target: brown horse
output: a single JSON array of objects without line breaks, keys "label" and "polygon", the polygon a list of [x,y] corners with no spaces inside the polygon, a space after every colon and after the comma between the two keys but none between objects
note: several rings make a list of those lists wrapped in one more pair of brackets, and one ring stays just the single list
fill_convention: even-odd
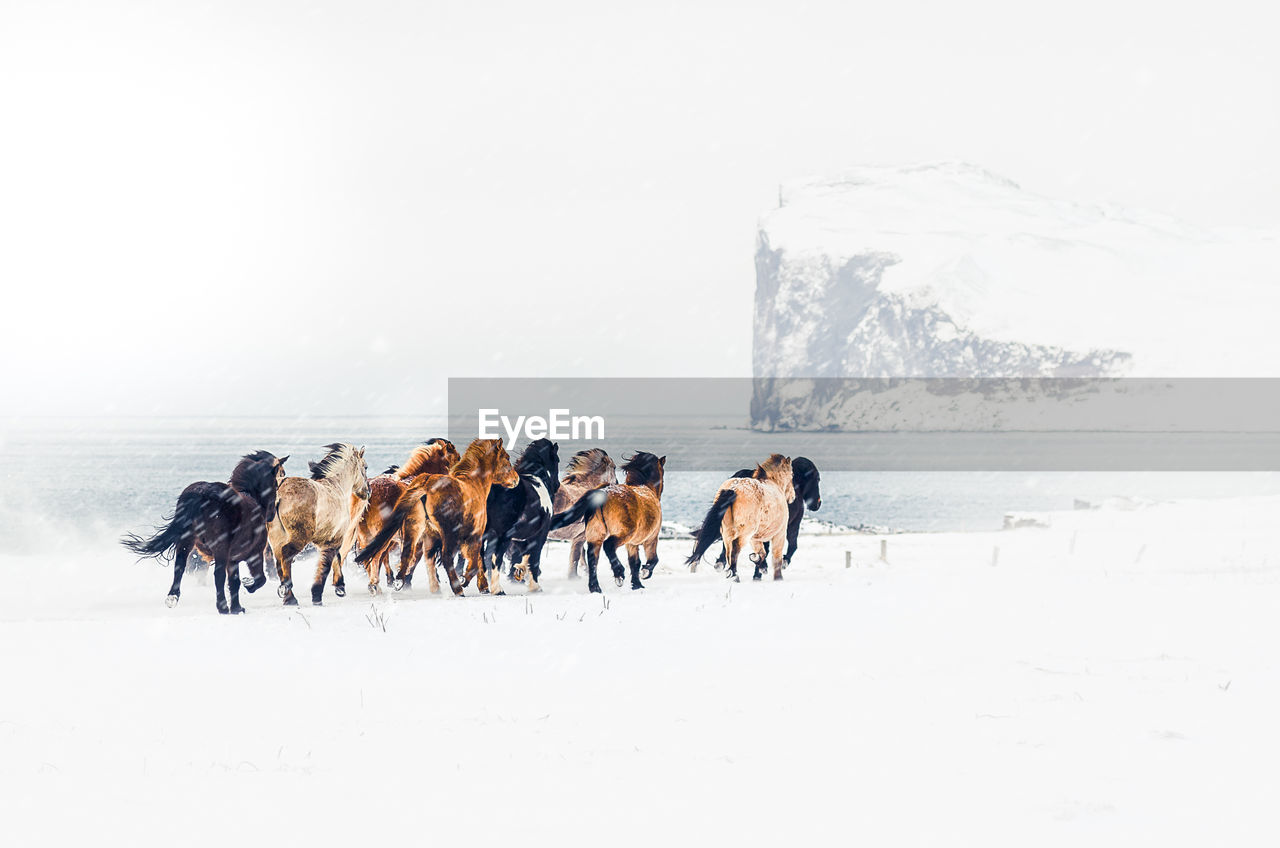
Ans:
[{"label": "brown horse", "polygon": [[[481,565],[481,549],[486,520],[486,503],[491,484],[511,488],[519,484],[519,478],[502,443],[499,439],[475,439],[448,473],[419,475],[407,486],[381,529],[355,559],[362,564],[375,561],[420,503],[425,513],[422,552],[434,572],[437,561],[444,566],[454,595],[462,595],[462,588],[455,569],[450,566],[460,551],[470,574],[479,571],[479,588],[482,593],[490,591],[491,586]],[[394,587],[398,589],[410,585],[415,564],[402,556]],[[491,588],[501,595],[495,576]]]},{"label": "brown horse", "polygon": [[278,508],[275,519],[268,524],[268,540],[281,576],[280,594],[286,605],[296,605],[291,574],[293,559],[311,542],[321,551],[312,587],[312,603],[321,605],[325,579],[333,566],[336,595],[346,595],[342,572],[342,560],[353,544],[357,523],[370,495],[364,449],[347,444],[326,445],[328,453],[320,462],[311,464],[311,479],[289,477],[280,483]]},{"label": "brown horse", "polygon": [[[450,441],[440,438],[433,438],[415,448],[402,466],[394,466],[383,474],[370,480],[370,495],[368,509],[363,513],[356,532],[357,545],[363,550],[381,530],[385,522],[393,513],[399,499],[418,476],[428,474],[443,474],[461,459],[457,449]],[[391,552],[399,547],[401,563],[408,562],[411,573],[421,555],[425,523],[425,512],[419,500],[414,509],[405,519],[400,535],[382,549],[382,553],[370,565],[368,571],[370,594],[379,593],[379,575],[385,570],[387,586],[391,586],[395,578],[390,562]],[[429,571],[432,593],[440,591],[434,568]]]},{"label": "brown horse", "polygon": [[[589,592],[601,592],[597,577],[597,565],[601,549],[609,560],[616,584],[622,586],[626,574],[616,552],[619,545],[626,546],[630,571],[632,589],[642,589],[641,576],[649,578],[658,562],[657,543],[662,521],[661,499],[666,458],[639,451],[623,464],[625,483],[608,485],[587,492],[568,510],[555,516],[552,522],[552,529],[584,522]],[[646,560],[642,573],[640,555],[641,547],[645,551]]]},{"label": "brown horse", "polygon": [[795,499],[790,458],[775,453],[758,466],[751,478],[732,478],[722,484],[698,534],[693,553],[686,561],[693,572],[704,554],[717,538],[723,538],[729,577],[737,581],[737,560],[746,540],[752,545],[751,559],[757,566],[757,579],[766,557],[765,542],[770,543],[773,560],[773,578],[781,581],[790,504]]},{"label": "brown horse", "polygon": [[[603,449],[593,448],[577,452],[566,464],[566,473],[554,497],[553,512],[560,513],[566,511],[588,491],[617,482],[615,463]],[[569,540],[571,544],[568,577],[577,578],[579,562],[586,563],[583,555],[586,531],[585,525],[576,523],[550,533],[548,539]]]}]

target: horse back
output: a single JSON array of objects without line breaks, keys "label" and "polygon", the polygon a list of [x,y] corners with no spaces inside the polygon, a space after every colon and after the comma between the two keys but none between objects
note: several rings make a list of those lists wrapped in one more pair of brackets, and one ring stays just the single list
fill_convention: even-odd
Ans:
[{"label": "horse back", "polygon": [[586,532],[588,541],[601,541],[606,538],[613,537],[623,544],[640,544],[656,536],[661,527],[661,505],[658,495],[647,486],[634,486],[623,484],[614,484],[605,488],[607,498],[597,517],[587,522]]}]

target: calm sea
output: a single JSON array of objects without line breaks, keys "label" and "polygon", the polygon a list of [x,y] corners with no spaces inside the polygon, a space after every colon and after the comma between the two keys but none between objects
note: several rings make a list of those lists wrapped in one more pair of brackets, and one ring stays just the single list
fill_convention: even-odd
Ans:
[{"label": "calm sea", "polygon": [[[8,553],[105,546],[125,531],[147,529],[171,511],[179,491],[194,480],[225,480],[239,456],[257,448],[292,457],[285,469],[295,475],[305,474],[307,461],[320,458],[324,444],[343,441],[366,445],[371,476],[403,458],[415,443],[445,433],[445,418],[335,417],[116,418],[31,418],[0,421],[0,528]],[[1112,497],[1163,499],[1280,493],[1280,473],[1067,472],[827,472],[823,474],[823,508],[816,518],[848,527],[878,527],[909,531],[983,530],[1000,528],[1004,512],[1071,509],[1077,499],[1096,502]],[[665,519],[688,525],[698,524],[720,482],[737,467],[756,462],[766,434],[745,434],[741,459],[726,453],[723,470],[689,472],[669,467],[664,500]],[[696,440],[704,435],[692,424],[688,439]]]}]

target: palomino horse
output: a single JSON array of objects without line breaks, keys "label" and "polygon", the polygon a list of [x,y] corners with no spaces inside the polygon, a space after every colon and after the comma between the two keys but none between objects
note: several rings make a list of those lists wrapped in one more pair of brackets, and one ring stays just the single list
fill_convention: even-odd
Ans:
[{"label": "palomino horse", "polygon": [[[806,506],[810,511],[818,511],[821,507],[820,474],[815,464],[806,457],[795,457],[792,461],[793,487],[797,497],[788,505],[787,540],[787,549],[783,559],[784,570],[789,564],[798,547],[799,530]],[[757,469],[742,469],[735,473],[734,477],[745,478],[757,476]],[[753,579],[760,580],[766,564],[762,561],[756,564]],[[722,550],[716,561],[715,567],[718,571],[725,563],[725,554]],[[701,528],[691,531],[696,538],[701,532]],[[770,546],[766,541],[765,549],[768,554]]]},{"label": "palomino horse", "polygon": [[[514,467],[521,481],[514,489],[490,488],[486,506],[486,518],[482,554],[485,566],[490,570],[490,587],[498,586],[498,575],[509,549],[520,579],[526,580],[529,592],[539,592],[540,559],[553,513],[553,498],[558,488],[558,445],[545,438],[540,438],[528,444]],[[464,588],[470,578],[469,574],[464,582]]]},{"label": "palomino horse", "polygon": [[[601,592],[597,577],[598,558],[602,549],[608,559],[617,585],[623,585],[625,573],[616,553],[619,544],[627,547],[632,589],[642,589],[641,576],[648,578],[658,563],[657,543],[662,521],[661,498],[666,458],[639,451],[624,463],[625,483],[609,485],[588,491],[567,511],[556,515],[552,521],[552,529],[572,525],[581,520],[585,525],[589,592]],[[641,571],[640,550],[643,546],[647,561]]]},{"label": "palomino horse", "polygon": [[774,580],[782,580],[782,562],[788,515],[788,505],[796,499],[792,479],[792,464],[790,458],[775,453],[759,465],[751,478],[732,478],[721,485],[699,531],[694,551],[686,561],[692,571],[718,536],[724,541],[729,577],[737,580],[737,560],[745,540],[750,542],[753,550],[752,559],[759,567],[766,559],[765,542],[772,544]]},{"label": "palomino horse", "polygon": [[[370,540],[379,533],[387,519],[392,515],[396,504],[413,479],[423,474],[443,474],[461,458],[456,447],[447,439],[433,438],[415,448],[402,466],[393,466],[381,475],[371,480],[369,504],[357,527],[357,543],[362,550],[368,546]],[[399,546],[401,562],[408,562],[412,571],[422,551],[423,532],[425,527],[425,513],[419,501],[416,508],[405,520],[400,536],[384,547],[377,560],[371,563],[368,572],[370,594],[379,593],[379,575],[385,569],[388,588],[393,584],[394,576],[390,563],[391,552]],[[429,572],[432,592],[439,592],[439,586],[434,567]]]},{"label": "palomino horse", "polygon": [[286,605],[296,605],[291,572],[294,558],[311,542],[321,551],[312,587],[312,603],[319,606],[322,602],[324,583],[330,568],[334,568],[335,593],[341,596],[346,593],[342,572],[342,559],[351,547],[359,520],[370,494],[363,448],[339,443],[326,446],[328,453],[320,462],[311,464],[312,479],[290,477],[280,482],[278,514],[268,526],[268,539],[281,576],[280,594]]},{"label": "palomino horse", "polygon": [[[385,521],[382,528],[355,559],[363,564],[375,561],[420,502],[424,509],[423,554],[433,571],[437,562],[444,565],[454,595],[461,595],[463,588],[452,565],[459,550],[464,558],[469,573],[481,568],[482,539],[486,520],[486,505],[491,485],[513,488],[520,480],[500,439],[475,439],[448,473],[421,475],[414,479],[400,497],[393,512]],[[410,583],[414,564],[402,557],[394,586],[399,590]],[[479,578],[480,592],[489,592],[490,586],[482,569]]]},{"label": "palomino horse", "polygon": [[[278,489],[287,457],[279,459],[264,451],[258,451],[242,458],[233,471],[228,483],[197,482],[190,485],[180,494],[173,518],[148,540],[131,533],[121,540],[127,548],[142,557],[164,557],[171,549],[175,552],[173,581],[165,604],[174,607],[180,599],[182,579],[192,547],[198,547],[215,562],[216,607],[219,613],[243,613],[239,598],[239,562],[246,561],[252,580],[244,583],[247,592],[253,593],[265,583],[263,555],[267,537],[267,524],[275,517]],[[229,591],[230,605],[224,597],[224,581]]]},{"label": "palomino horse", "polygon": [[[567,463],[566,472],[554,497],[553,506],[556,513],[564,512],[580,499],[587,491],[617,482],[615,464],[606,452],[598,447],[577,452]],[[579,562],[585,563],[583,555],[585,539],[585,526],[576,523],[550,532],[547,538],[571,541],[568,577],[577,578]]]}]

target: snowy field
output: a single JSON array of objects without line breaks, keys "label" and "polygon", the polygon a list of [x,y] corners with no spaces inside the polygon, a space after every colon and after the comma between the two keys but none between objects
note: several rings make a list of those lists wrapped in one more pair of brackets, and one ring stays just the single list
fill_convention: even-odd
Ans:
[{"label": "snowy field", "polygon": [[212,586],[189,574],[180,607],[164,608],[167,570],[110,550],[58,562],[35,556],[0,559],[8,591],[0,599],[0,785],[7,845],[111,834],[114,844],[217,844],[246,837],[310,844],[467,841],[542,844],[642,844],[659,837],[765,844],[865,841],[869,844],[1263,843],[1274,837],[1280,739],[1280,566],[1276,522],[1280,499],[1257,498],[1051,514],[1051,526],[990,533],[894,535],[881,562],[879,537],[806,537],[785,581],[731,584],[706,564],[694,575],[678,565],[690,542],[663,542],[661,567],[643,593],[616,589],[606,576],[603,599],[565,578],[566,547],[552,546],[542,595],[456,598],[428,595],[424,578],[409,593],[370,599],[352,575],[350,595],[319,608],[282,609],[271,587],[247,598],[248,615],[231,619],[214,613]]}]

